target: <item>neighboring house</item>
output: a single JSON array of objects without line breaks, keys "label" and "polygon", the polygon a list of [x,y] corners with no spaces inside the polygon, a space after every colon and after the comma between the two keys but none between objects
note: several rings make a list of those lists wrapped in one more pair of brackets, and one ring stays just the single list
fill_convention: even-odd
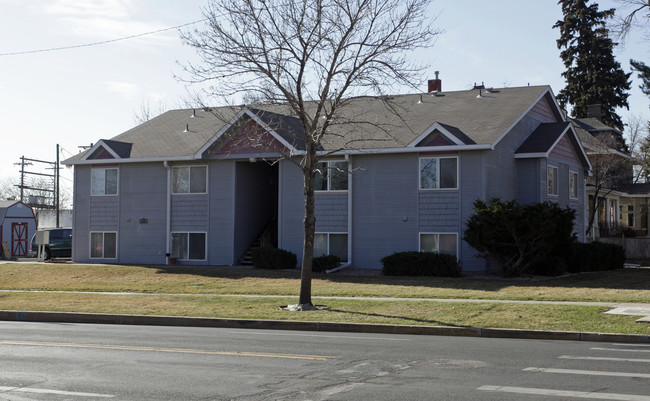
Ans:
[{"label": "neighboring house", "polygon": [[14,257],[24,257],[28,255],[29,249],[29,242],[37,228],[35,216],[31,207],[20,201],[14,200],[9,201],[0,201],[0,243],[3,242],[7,243],[7,247],[11,255],[4,255],[0,247],[0,252],[5,258]]},{"label": "neighboring house", "polygon": [[[322,152],[330,152],[317,177],[315,254],[331,253],[357,268],[381,268],[380,258],[398,251],[423,250],[450,253],[458,257],[464,271],[484,271],[490,268],[462,238],[466,220],[472,213],[475,199],[516,199],[523,203],[552,201],[577,210],[576,235],[584,241],[585,203],[585,177],[591,165],[571,123],[566,121],[549,86],[530,86],[481,91],[473,90],[392,96],[388,98],[363,97],[351,99],[340,114],[360,116],[365,122],[333,125],[333,135],[324,139]],[[281,104],[250,107],[169,111],[110,140],[101,139],[86,151],[63,162],[74,167],[74,202],[73,259],[78,262],[101,262],[163,264],[170,255],[182,264],[234,265],[264,231],[278,247],[302,255],[304,201],[302,172],[291,161],[278,158],[278,151],[290,152],[298,158],[305,147],[295,134],[301,125]]]},{"label": "neighboring house", "polygon": [[[601,237],[619,236],[624,232],[627,236],[648,237],[648,223],[649,219],[648,208],[650,201],[650,184],[644,183],[634,183],[633,165],[635,160],[626,152],[616,149],[612,136],[621,135],[619,131],[604,124],[597,116],[600,116],[600,105],[593,105],[588,107],[588,116],[584,118],[571,120],[578,135],[592,163],[592,174],[587,179],[587,190],[586,219],[594,215],[594,223],[587,237],[592,240]],[[589,227],[589,220],[584,223]]]}]

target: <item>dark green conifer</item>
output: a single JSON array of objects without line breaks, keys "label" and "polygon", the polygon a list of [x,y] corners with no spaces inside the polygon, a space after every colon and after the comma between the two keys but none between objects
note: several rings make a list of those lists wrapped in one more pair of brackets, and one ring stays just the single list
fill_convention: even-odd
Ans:
[{"label": "dark green conifer", "polygon": [[[606,21],[614,15],[614,9],[599,11],[597,3],[589,4],[589,0],[561,0],[557,3],[561,5],[564,16],[563,20],[557,21],[553,27],[560,29],[560,37],[557,41],[566,70],[562,75],[566,81],[566,87],[559,92],[557,98],[563,108],[569,103],[572,107],[572,115],[577,118],[587,118],[587,105],[601,104],[601,120],[606,124],[623,132],[623,123],[616,111],[617,106],[629,108],[627,92],[630,88],[630,73],[625,73],[613,55],[613,49],[616,44],[609,37]],[[622,135],[616,139],[618,149],[628,151]]]}]

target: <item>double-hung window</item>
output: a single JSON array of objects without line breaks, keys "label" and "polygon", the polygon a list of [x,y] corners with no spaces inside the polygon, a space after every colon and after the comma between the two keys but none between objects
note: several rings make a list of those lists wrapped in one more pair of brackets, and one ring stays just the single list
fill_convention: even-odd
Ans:
[{"label": "double-hung window", "polygon": [[455,255],[457,254],[457,233],[420,233],[420,252],[431,252]]},{"label": "double-hung window", "polygon": [[420,179],[420,189],[458,189],[458,157],[420,157],[420,169],[419,173]]},{"label": "double-hung window", "polygon": [[558,168],[554,166],[547,166],[547,191],[548,195],[557,196],[558,194]]},{"label": "double-hung window", "polygon": [[172,235],[172,251],[171,256],[179,259],[180,260],[206,260],[206,232],[175,232],[170,235]]},{"label": "double-hung window", "polygon": [[316,168],[317,170],[315,176],[315,191],[344,191],[348,190],[348,166],[346,161],[330,161],[328,162],[318,162]]},{"label": "double-hung window", "polygon": [[207,166],[180,166],[178,167],[172,167],[172,193],[177,194],[197,194],[206,193],[207,187]]},{"label": "double-hung window", "polygon": [[314,241],[314,257],[318,257],[324,255],[334,255],[339,257],[341,261],[347,261],[348,255],[348,237],[347,233],[316,233]]},{"label": "double-hung window", "polygon": [[90,246],[91,244],[90,255],[91,258],[111,259],[116,259],[117,243],[117,232],[90,232]]},{"label": "double-hung window", "polygon": [[578,199],[579,192],[578,189],[578,179],[579,177],[577,172],[570,171],[569,176],[569,190],[570,198],[573,199]]},{"label": "double-hung window", "polygon": [[91,195],[95,196],[110,195],[117,195],[118,191],[118,169],[114,167],[112,168],[91,168]]}]

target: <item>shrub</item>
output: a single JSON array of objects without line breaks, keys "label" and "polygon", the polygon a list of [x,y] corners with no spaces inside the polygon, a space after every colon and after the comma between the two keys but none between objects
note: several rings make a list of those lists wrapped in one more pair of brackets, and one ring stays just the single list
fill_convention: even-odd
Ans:
[{"label": "shrub", "polygon": [[297,265],[297,256],[292,252],[270,246],[262,246],[252,251],[252,262],[256,268],[269,269],[294,269]]},{"label": "shrub", "polygon": [[335,255],[324,255],[317,257],[313,258],[312,271],[315,272],[321,272],[335,268],[339,266],[340,262],[340,258]]},{"label": "shrub", "polygon": [[521,205],[516,201],[504,201],[496,198],[486,202],[479,200],[474,202],[475,213],[467,220],[467,227],[464,233],[464,240],[479,252],[479,257],[492,258],[500,265],[504,276],[511,277],[534,272],[538,274],[560,274],[564,268],[566,260],[570,257],[573,244],[577,241],[573,231],[575,211],[569,208],[563,208],[551,202]]},{"label": "shrub", "polygon": [[618,245],[598,242],[590,243],[578,243],[574,246],[572,256],[568,265],[568,271],[575,273],[581,272],[596,271],[620,269],[624,267],[625,256],[625,252],[624,248]]},{"label": "shrub", "polygon": [[398,252],[382,258],[383,272],[385,275],[398,276],[442,276],[455,277],[460,276],[460,268],[455,255],[452,255],[429,252],[422,252],[411,251],[407,252]]}]

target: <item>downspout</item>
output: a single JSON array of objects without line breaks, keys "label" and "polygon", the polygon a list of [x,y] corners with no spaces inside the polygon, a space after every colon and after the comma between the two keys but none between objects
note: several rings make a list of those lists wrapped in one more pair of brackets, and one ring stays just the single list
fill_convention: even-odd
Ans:
[{"label": "downspout", "polygon": [[325,271],[325,273],[331,273],[339,271],[349,267],[352,265],[352,198],[352,183],[353,177],[350,158],[350,155],[346,153],[345,158],[348,168],[348,206],[347,215],[348,223],[347,221],[348,229],[348,243],[347,262],[335,268]]},{"label": "downspout", "polygon": [[162,163],[167,170],[167,183],[166,206],[166,246],[165,251],[166,263],[171,255],[170,248],[170,242],[171,220],[171,165],[167,160]]}]

